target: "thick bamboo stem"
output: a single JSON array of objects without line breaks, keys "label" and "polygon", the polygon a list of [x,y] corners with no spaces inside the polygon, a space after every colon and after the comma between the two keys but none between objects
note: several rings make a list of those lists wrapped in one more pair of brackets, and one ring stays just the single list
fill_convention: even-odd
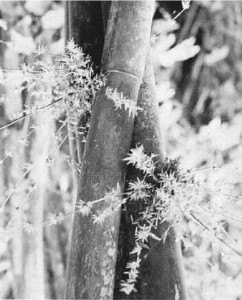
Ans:
[{"label": "thick bamboo stem", "polygon": [[[180,245],[176,240],[175,233],[172,228],[166,239],[165,244],[163,241],[159,242],[152,240],[149,241],[151,249],[146,253],[141,262],[141,268],[137,288],[137,293],[126,297],[126,299],[149,299],[172,300],[179,299],[183,300],[187,299],[183,275],[183,269]],[[158,115],[158,105],[155,95],[155,81],[154,74],[149,54],[148,53],[143,82],[140,89],[138,100],[138,105],[142,108],[135,120],[134,131],[132,143],[132,147],[142,144],[146,153],[159,155],[156,157],[158,166],[166,156],[165,145]],[[120,240],[119,242],[121,250],[120,252],[123,257],[119,257],[117,268],[117,279],[115,291],[115,299],[125,298],[124,294],[119,292],[119,284],[125,270],[125,266],[129,260],[129,253],[134,245],[134,233],[135,227],[130,220],[127,220],[127,215],[122,218]],[[138,171],[134,167],[130,167],[127,178],[128,181],[135,181],[140,175]],[[164,223],[159,226],[156,233],[159,237],[164,233],[170,224]],[[139,204],[128,209],[128,215],[138,215],[139,209]]]}]

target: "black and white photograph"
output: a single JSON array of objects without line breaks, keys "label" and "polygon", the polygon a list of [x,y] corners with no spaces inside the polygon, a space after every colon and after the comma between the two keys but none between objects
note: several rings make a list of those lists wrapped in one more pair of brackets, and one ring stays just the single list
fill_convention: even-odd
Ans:
[{"label": "black and white photograph", "polygon": [[0,299],[16,299],[43,300],[48,299],[111,300],[242,300],[242,1],[204,0],[108,0],[0,0]]}]

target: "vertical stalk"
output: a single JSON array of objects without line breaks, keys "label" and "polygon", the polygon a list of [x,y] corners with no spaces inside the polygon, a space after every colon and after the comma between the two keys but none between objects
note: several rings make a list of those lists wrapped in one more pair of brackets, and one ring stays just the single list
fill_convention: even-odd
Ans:
[{"label": "vertical stalk", "polygon": [[[172,300],[178,299],[183,300],[187,299],[183,275],[183,270],[180,244],[176,241],[174,229],[171,229],[166,239],[165,244],[163,241],[159,242],[150,239],[149,242],[150,249],[143,258],[141,262],[141,266],[139,278],[137,286],[138,290],[137,293],[126,297],[128,299],[149,299]],[[159,165],[165,157],[166,153],[162,130],[159,123],[158,116],[158,104],[155,97],[155,79],[150,56],[148,53],[143,82],[139,91],[138,104],[143,110],[139,113],[135,120],[134,131],[132,142],[132,147],[141,144],[144,146],[144,151],[149,154],[153,153],[157,155],[157,165]],[[115,293],[115,299],[125,298],[123,293],[119,292],[120,286],[120,281],[123,277],[126,265],[130,259],[129,254],[134,246],[135,234],[135,227],[132,223],[131,219],[127,220],[129,215],[138,215],[140,206],[135,204],[128,208],[128,214],[123,214],[122,219],[120,238],[120,255],[116,269],[117,271]],[[130,166],[127,178],[128,181],[135,181],[140,175],[136,168]],[[160,225],[156,232],[159,237],[164,233],[170,224],[165,223]]]},{"label": "vertical stalk", "polygon": [[36,126],[35,135],[30,140],[30,146],[29,153],[26,153],[28,163],[33,163],[33,166],[27,178],[34,184],[34,188],[29,197],[29,208],[25,213],[28,221],[33,227],[34,233],[25,233],[24,258],[24,292],[23,294],[25,298],[34,299],[45,299],[46,290],[45,289],[45,277],[44,254],[44,231],[43,227],[45,202],[47,189],[49,180],[48,167],[47,163],[49,146],[52,136],[52,132],[54,131],[53,120],[49,111],[44,112],[37,114],[34,121],[34,125]]}]

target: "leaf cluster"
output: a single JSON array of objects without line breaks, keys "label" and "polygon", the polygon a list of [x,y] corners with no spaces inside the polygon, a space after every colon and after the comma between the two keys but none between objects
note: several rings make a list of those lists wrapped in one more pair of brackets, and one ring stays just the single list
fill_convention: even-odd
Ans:
[{"label": "leaf cluster", "polygon": [[[92,104],[96,93],[100,88],[104,81],[104,76],[100,74],[95,74],[90,57],[84,54],[81,49],[74,44],[73,39],[66,45],[66,53],[57,57],[52,61],[36,60],[31,66],[27,65],[22,65],[22,69],[25,81],[30,94],[42,100],[41,103],[53,103],[53,111],[56,117],[58,117],[68,112],[71,125],[76,126],[83,115],[90,117]],[[43,55],[46,49],[40,48],[36,48],[36,56]]]}]

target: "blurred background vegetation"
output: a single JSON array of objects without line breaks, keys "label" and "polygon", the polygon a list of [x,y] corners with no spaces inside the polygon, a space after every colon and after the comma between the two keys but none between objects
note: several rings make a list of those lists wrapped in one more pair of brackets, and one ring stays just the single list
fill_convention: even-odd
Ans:
[{"label": "blurred background vegetation", "polygon": [[[73,139],[68,139],[67,124],[60,118],[55,118],[48,110],[44,110],[4,128],[4,125],[17,118],[22,110],[40,104],[37,97],[28,93],[20,65],[24,63],[31,64],[41,58],[47,65],[64,52],[64,5],[62,1],[0,1],[0,8],[0,187],[0,298],[48,298],[59,299],[63,298],[64,280],[75,190],[75,185],[73,181],[72,158],[68,148]],[[241,49],[242,11],[242,3],[238,1],[200,1],[192,2],[190,8],[178,16],[183,7],[181,1],[157,1],[152,28],[151,40],[153,64],[155,70],[157,99],[159,104],[160,124],[164,131],[168,156],[172,158],[181,157],[181,162],[184,169],[190,169],[206,191],[205,201],[219,204],[223,209],[214,209],[214,219],[222,222],[224,230],[223,240],[237,249],[242,249],[242,142],[242,53]],[[221,299],[232,300],[242,299],[241,281],[242,277],[242,257],[215,239],[208,240],[203,237],[204,228],[190,227],[190,247],[184,247],[183,254],[186,271],[186,280],[189,297],[193,300]],[[35,50],[40,45],[48,48],[48,55]]]}]

